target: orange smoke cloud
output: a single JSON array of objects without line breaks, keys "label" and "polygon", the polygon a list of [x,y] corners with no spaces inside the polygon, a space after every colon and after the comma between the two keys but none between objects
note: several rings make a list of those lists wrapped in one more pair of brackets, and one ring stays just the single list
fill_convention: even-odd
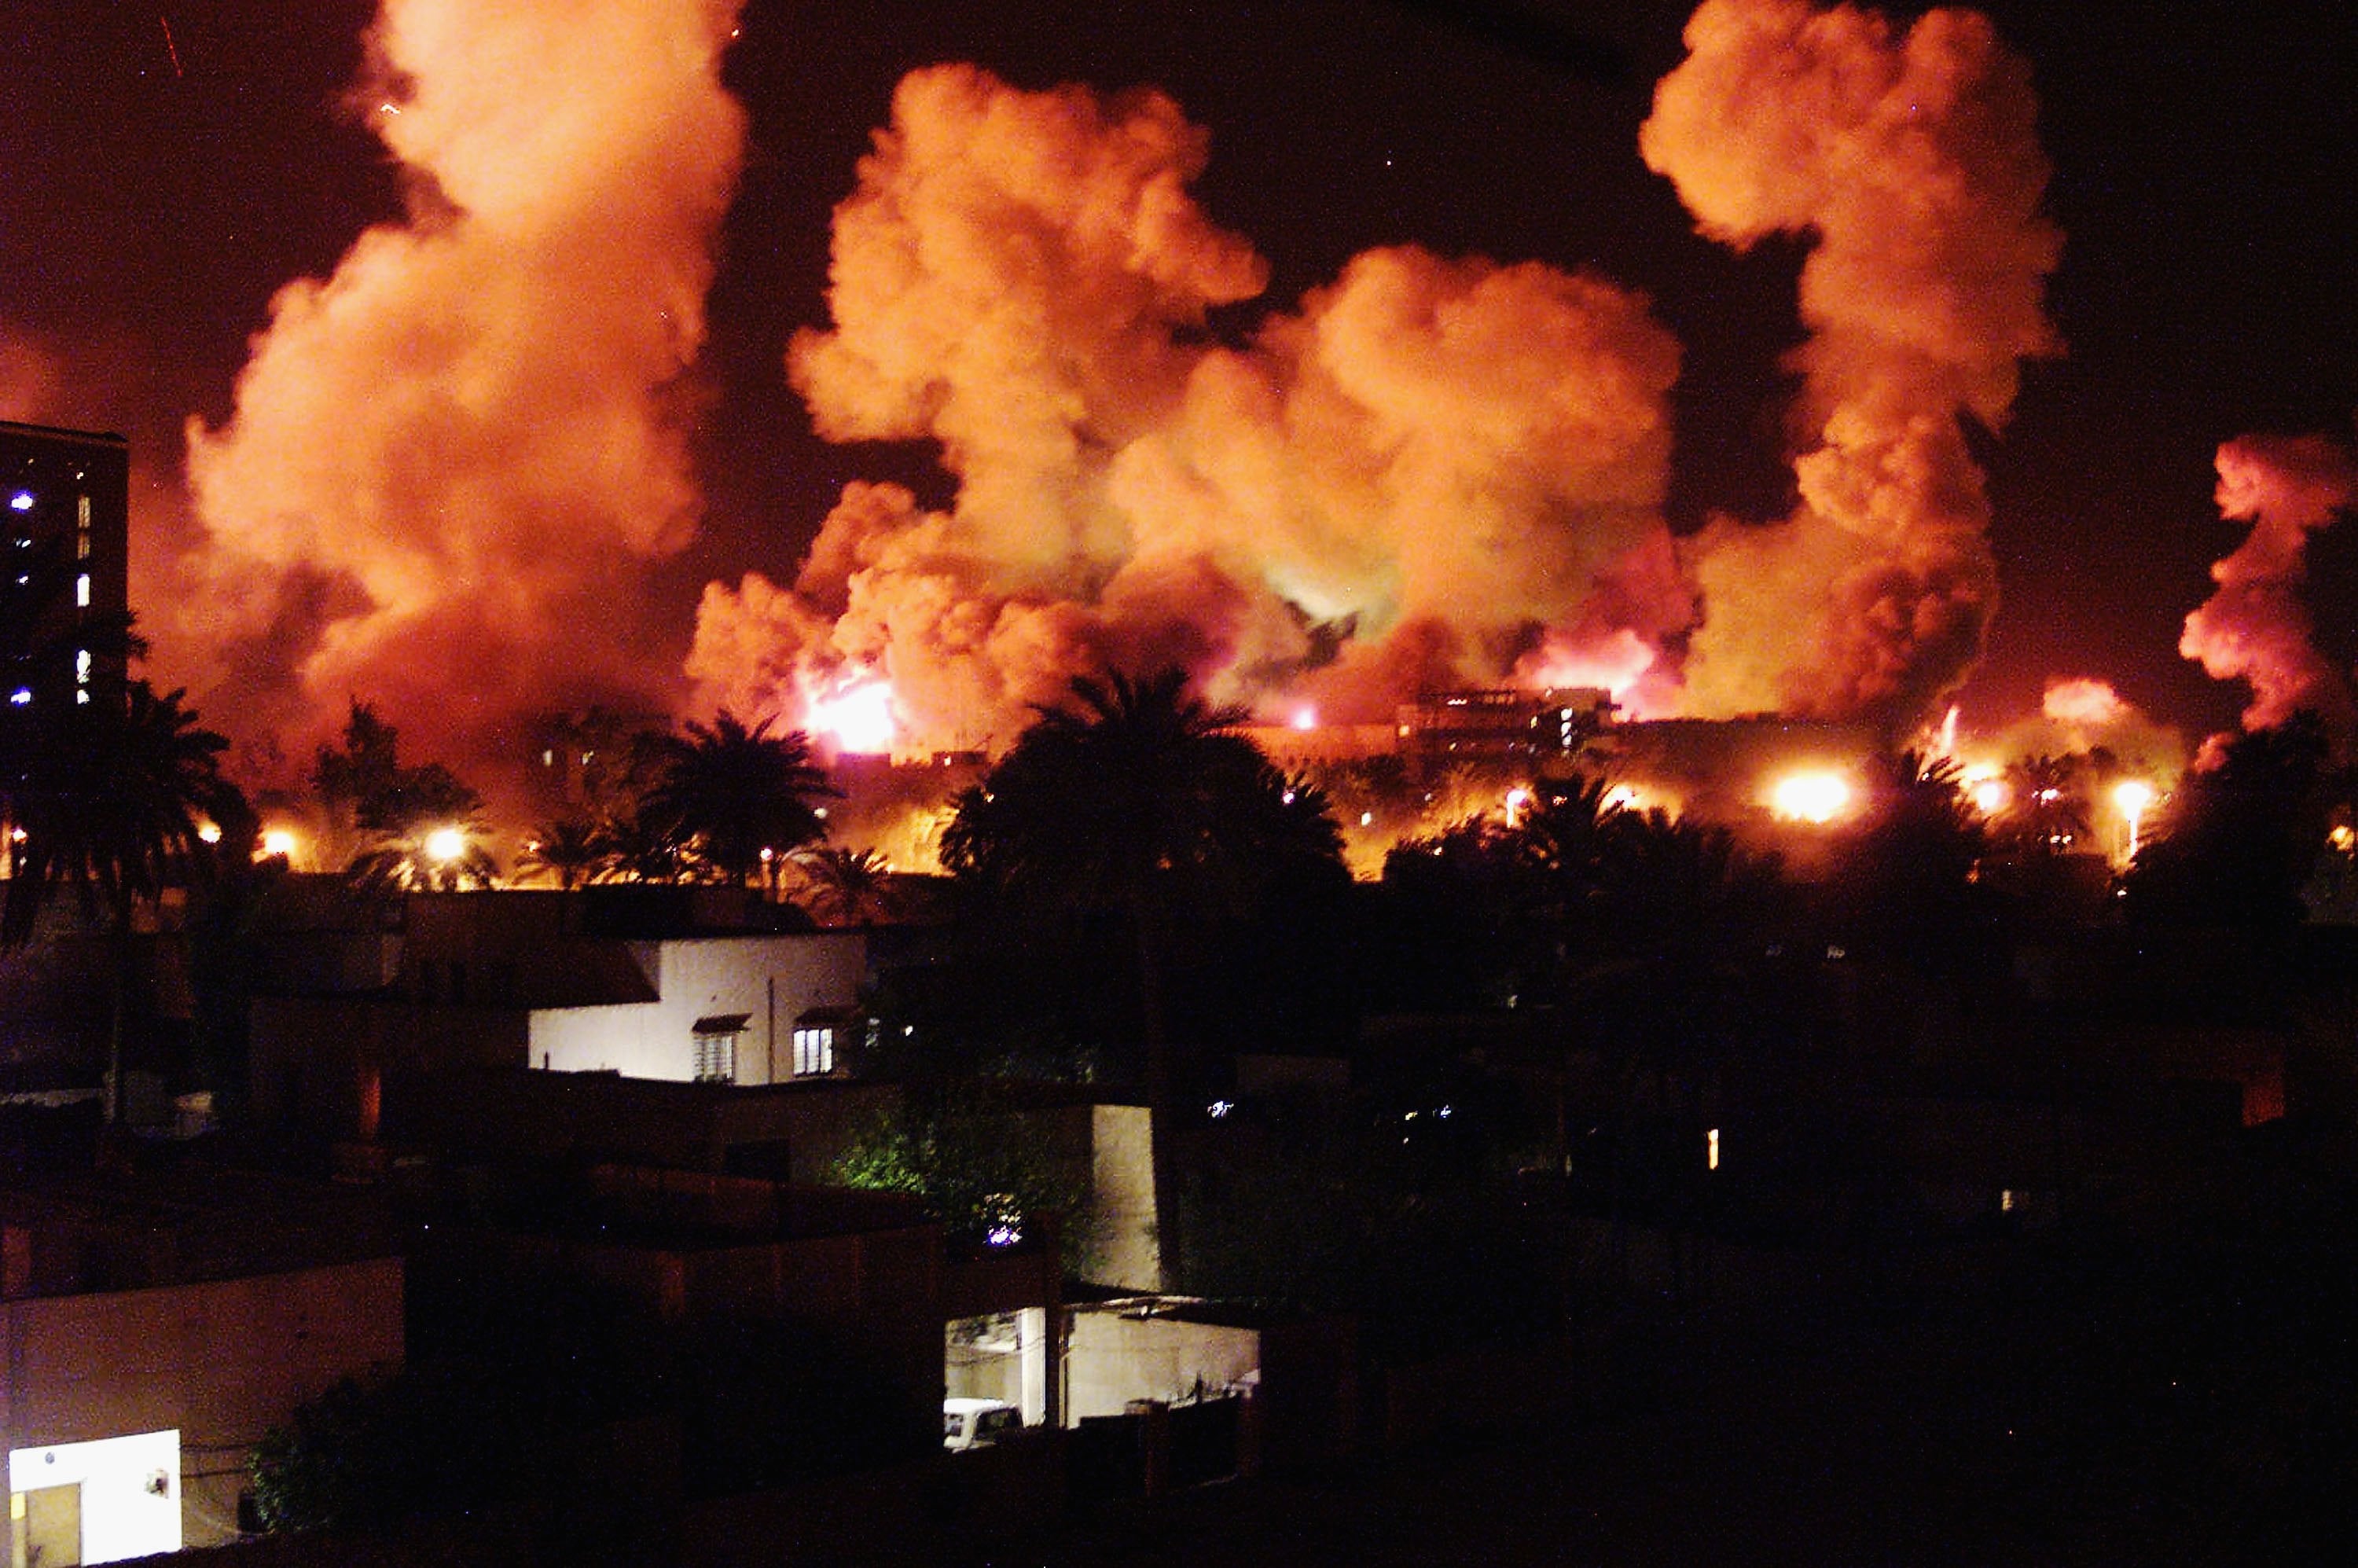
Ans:
[{"label": "orange smoke cloud", "polygon": [[1552,624],[1571,622],[1660,526],[1678,349],[1639,297],[1594,277],[1395,248],[1369,253],[1237,350],[1197,341],[1206,310],[1255,297],[1267,269],[1247,243],[1215,227],[1185,192],[1206,157],[1206,138],[1160,93],[1022,92],[969,66],[911,74],[836,221],[830,330],[799,336],[789,366],[821,432],[834,438],[931,438],[960,484],[950,510],[929,513],[894,486],[849,486],[791,590],[755,576],[707,589],[689,670],[705,699],[756,708],[794,700],[801,669],[875,671],[889,677],[906,749],[977,744],[1011,735],[1073,675],[1110,665],[1184,664],[1220,698],[1313,697],[1331,719],[1380,713],[1420,684],[1500,679]]},{"label": "orange smoke cloud", "polygon": [[348,694],[380,701],[425,755],[481,756],[521,713],[591,699],[651,700],[648,662],[631,647],[644,565],[687,544],[701,510],[683,440],[681,377],[702,342],[712,243],[739,166],[742,115],[717,78],[738,0],[386,0],[371,38],[371,78],[355,100],[407,177],[407,217],[363,232],[329,279],[296,281],[278,293],[222,428],[189,426],[189,473],[206,542],[183,566],[185,613],[158,630],[212,651],[205,708],[235,729],[287,724],[298,741],[340,718]]},{"label": "orange smoke cloud", "polygon": [[2186,618],[2179,650],[2216,679],[2245,681],[2254,695],[2240,719],[2246,730],[2271,728],[2304,708],[2317,711],[2337,736],[2347,736],[2354,715],[2349,683],[2310,644],[2311,622],[2298,596],[2307,540],[2358,499],[2358,464],[2347,450],[2323,437],[2287,438],[2248,436],[2225,443],[2217,453],[2217,503],[2223,516],[2253,524],[2244,544],[2212,568],[2219,591]]},{"label": "orange smoke cloud", "polygon": [[1809,234],[1813,246],[1801,275],[1800,313],[1812,336],[1793,357],[1806,379],[1801,411],[1815,440],[1794,462],[1801,503],[1791,518],[1763,527],[1718,519],[1685,550],[1704,609],[1686,662],[1684,708],[1702,717],[1764,710],[1908,719],[1924,712],[1973,663],[1996,600],[1996,571],[1984,532],[1990,512],[1959,416],[1996,427],[2008,416],[2023,357],[2059,351],[2041,304],[2044,278],[2060,259],[2061,233],[2038,214],[2048,171],[2034,135],[2035,103],[2025,66],[1999,46],[1987,21],[1973,12],[1933,10],[1899,35],[1882,17],[1844,5],[1822,12],[1800,0],[1706,0],[1686,27],[1689,59],[1660,82],[1639,146],[1650,167],[1672,180],[1704,233],[1740,250],[1772,233]]},{"label": "orange smoke cloud", "polygon": [[2042,713],[2046,719],[2059,724],[2099,730],[2119,722],[2131,712],[2129,706],[2109,683],[2090,677],[2050,678],[2043,694]]}]

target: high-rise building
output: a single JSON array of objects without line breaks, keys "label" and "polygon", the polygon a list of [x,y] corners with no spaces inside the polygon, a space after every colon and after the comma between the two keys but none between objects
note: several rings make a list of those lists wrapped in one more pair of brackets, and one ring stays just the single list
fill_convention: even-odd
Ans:
[{"label": "high-rise building", "polygon": [[99,631],[119,622],[127,610],[128,455],[124,437],[0,421],[0,699],[17,706],[53,701],[90,702],[93,692],[120,689],[124,670]]}]

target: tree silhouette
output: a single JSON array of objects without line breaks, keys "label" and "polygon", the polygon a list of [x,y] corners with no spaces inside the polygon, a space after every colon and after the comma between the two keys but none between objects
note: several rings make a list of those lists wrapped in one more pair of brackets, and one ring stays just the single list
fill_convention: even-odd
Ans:
[{"label": "tree silhouette", "polygon": [[40,908],[59,887],[73,887],[89,913],[127,924],[133,903],[153,898],[200,860],[200,829],[234,793],[218,771],[226,739],[200,727],[181,689],[159,696],[144,680],[128,683],[123,703],[44,704],[36,720],[20,733],[29,742],[14,761],[7,782],[6,811],[17,839],[0,933],[12,945],[27,937]]},{"label": "tree silhouette", "polygon": [[1338,838],[1321,792],[1292,783],[1232,728],[1243,715],[1210,706],[1190,692],[1184,671],[1171,668],[1136,679],[1122,674],[1072,681],[1067,705],[1040,709],[1040,717],[979,784],[964,793],[941,843],[944,864],[970,892],[972,906],[992,930],[1022,932],[1027,940],[1105,936],[1110,950],[1128,949],[1149,1100],[1154,1110],[1155,1176],[1166,1273],[1184,1273],[1173,1134],[1190,1102],[1195,1074],[1177,1055],[1170,979],[1179,950],[1221,923],[1246,920],[1316,883],[1343,883]]},{"label": "tree silhouette", "polygon": [[806,846],[786,858],[800,884],[796,900],[818,924],[833,926],[857,925],[889,921],[899,914],[887,860],[874,852],[831,846]]},{"label": "tree silhouette", "polygon": [[648,743],[658,770],[636,813],[641,825],[689,854],[732,884],[743,885],[762,869],[764,849],[776,856],[825,837],[825,824],[813,803],[834,795],[822,771],[811,762],[808,737],[800,730],[772,734],[772,718],[750,726],[724,708],[709,726],[690,719],[683,735],[656,735]]},{"label": "tree silhouette", "polygon": [[2320,716],[2303,709],[2280,726],[2240,735],[2226,743],[2217,767],[2184,775],[2168,805],[2153,842],[2147,844],[2125,880],[2129,913],[2134,919],[2164,924],[2215,925],[2282,935],[2306,916],[2299,892],[2325,845],[2329,808],[2330,741]]},{"label": "tree silhouette", "polygon": [[103,922],[113,959],[106,1119],[114,1121],[119,1107],[123,1037],[133,978],[131,931],[134,908],[208,864],[202,830],[217,816],[249,816],[218,769],[226,739],[200,727],[179,689],[160,697],[142,679],[128,683],[120,700],[44,703],[8,778],[8,816],[13,827],[13,872],[0,916],[0,939],[14,946],[28,939],[41,906],[59,888],[71,887],[92,923]]},{"label": "tree silhouette", "polygon": [[520,873],[545,872],[554,878],[562,891],[569,892],[597,880],[611,863],[611,853],[597,825],[582,817],[563,817],[535,829],[517,862]]}]

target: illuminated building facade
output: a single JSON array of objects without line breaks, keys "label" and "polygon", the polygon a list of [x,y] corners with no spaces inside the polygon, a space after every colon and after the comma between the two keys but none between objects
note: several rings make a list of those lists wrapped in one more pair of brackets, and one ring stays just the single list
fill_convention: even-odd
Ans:
[{"label": "illuminated building facade", "polygon": [[92,691],[121,687],[123,664],[89,642],[85,633],[127,612],[128,454],[124,438],[0,421],[0,549],[6,557],[0,581],[0,697],[18,707],[42,701],[90,701]]},{"label": "illuminated building facade", "polygon": [[1535,692],[1514,689],[1474,689],[1425,694],[1399,709],[1396,730],[1401,751],[1422,769],[1459,762],[1536,763],[1574,757],[1610,723],[1615,708],[1608,692],[1594,688],[1568,688]]}]

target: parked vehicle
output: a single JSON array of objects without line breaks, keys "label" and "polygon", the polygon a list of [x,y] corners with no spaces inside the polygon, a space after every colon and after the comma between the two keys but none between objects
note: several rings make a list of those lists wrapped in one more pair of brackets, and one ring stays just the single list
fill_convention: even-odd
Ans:
[{"label": "parked vehicle", "polygon": [[944,1446],[948,1451],[960,1451],[989,1444],[1022,1425],[1020,1411],[1004,1400],[975,1398],[952,1398],[944,1400]]}]

